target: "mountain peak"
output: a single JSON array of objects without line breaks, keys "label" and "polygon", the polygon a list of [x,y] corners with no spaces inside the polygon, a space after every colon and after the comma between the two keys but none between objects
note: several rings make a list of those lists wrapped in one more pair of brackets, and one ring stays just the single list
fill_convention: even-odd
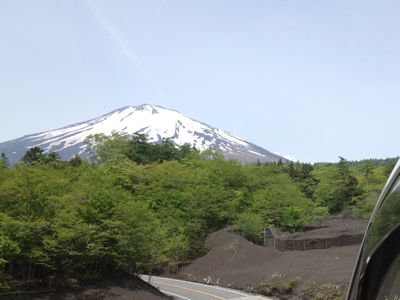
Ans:
[{"label": "mountain peak", "polygon": [[156,109],[160,107],[158,106],[146,103],[139,105],[131,105],[125,106],[108,113],[109,114],[116,112],[120,112],[128,110],[133,111],[131,110],[138,111],[152,111],[153,109],[158,110]]},{"label": "mountain peak", "polygon": [[128,134],[139,133],[146,134],[152,142],[159,142],[164,138],[168,138],[177,145],[189,144],[199,150],[213,149],[222,152],[227,159],[236,159],[243,162],[276,162],[280,159],[286,161],[285,159],[264,149],[246,141],[225,131],[197,121],[183,115],[177,111],[150,104],[142,104],[135,106],[126,106],[94,119],[61,128],[27,136],[7,142],[0,143],[0,153],[4,152],[13,163],[17,163],[27,149],[34,146],[38,146],[47,152],[52,151],[58,152],[63,159],[68,159],[75,154],[79,154],[84,158],[88,157],[87,146],[84,141],[88,135],[100,133],[108,135],[115,131]]},{"label": "mountain peak", "polygon": [[131,107],[138,111],[150,111],[154,109],[156,109],[156,107],[151,104],[142,104],[137,106],[133,106]]}]

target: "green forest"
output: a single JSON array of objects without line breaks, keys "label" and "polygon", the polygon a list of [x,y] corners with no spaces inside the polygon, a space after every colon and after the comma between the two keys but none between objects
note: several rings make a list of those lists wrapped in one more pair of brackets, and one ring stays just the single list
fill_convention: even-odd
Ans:
[{"label": "green forest", "polygon": [[18,165],[10,166],[4,153],[0,160],[0,291],[27,289],[39,286],[56,287],[83,280],[99,278],[110,272],[122,270],[131,273],[174,271],[184,262],[204,253],[204,239],[212,232],[231,225],[255,243],[261,242],[263,227],[274,226],[290,231],[299,231],[309,222],[335,215],[368,218],[380,193],[397,159],[371,160],[352,162],[340,157],[337,163],[323,164],[286,163],[248,164],[224,160],[221,154],[210,151],[200,152],[186,145],[177,147],[168,140],[155,144],[149,143],[145,135],[128,135],[114,133],[110,136],[100,135],[90,136],[87,140],[92,158],[88,162],[77,156],[62,162],[56,153],[44,153],[42,149],[35,147],[28,150]]}]

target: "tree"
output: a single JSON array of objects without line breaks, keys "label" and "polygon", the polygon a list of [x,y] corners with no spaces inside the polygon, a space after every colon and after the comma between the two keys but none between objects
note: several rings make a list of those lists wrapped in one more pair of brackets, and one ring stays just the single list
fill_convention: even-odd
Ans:
[{"label": "tree", "polygon": [[82,159],[79,157],[81,156],[75,155],[69,160],[69,164],[74,167],[79,167],[82,163]]},{"label": "tree", "polygon": [[339,189],[338,194],[339,198],[342,197],[342,201],[345,206],[351,203],[354,197],[360,196],[362,191],[358,186],[358,181],[351,173],[349,167],[348,161],[342,157],[338,157],[341,159],[338,164],[339,174]]},{"label": "tree", "polygon": [[348,161],[342,157],[339,157],[339,162],[335,165],[327,166],[320,170],[319,171],[319,180],[321,181],[316,190],[316,198],[322,201],[328,208],[330,213],[333,214],[341,212],[347,207],[354,204],[362,197],[363,193],[362,189],[359,186],[357,178],[351,173],[349,166],[350,165]]},{"label": "tree", "polygon": [[163,139],[160,145],[158,145],[159,150],[157,154],[157,159],[161,162],[165,160],[170,160],[177,159],[178,157],[177,152],[178,154],[178,150],[176,147],[170,139]]},{"label": "tree", "polygon": [[9,163],[8,159],[4,152],[2,153],[1,154],[1,159],[0,159],[5,167],[9,167],[10,166]]},{"label": "tree", "polygon": [[56,152],[51,152],[49,153],[44,155],[43,159],[45,163],[56,162],[60,162],[60,155]]},{"label": "tree", "polygon": [[288,165],[284,170],[294,181],[298,176],[297,175],[297,170],[296,170],[294,162],[290,161],[290,163]]},{"label": "tree", "polygon": [[36,146],[35,146],[26,151],[26,152],[22,158],[20,160],[28,164],[31,164],[38,161],[42,160],[44,156],[43,153],[44,151],[40,148]]},{"label": "tree", "polygon": [[151,143],[146,135],[137,133],[130,135],[113,132],[110,137],[103,134],[99,134],[88,137],[86,141],[89,143],[93,157],[93,161],[102,163],[109,162],[118,161],[123,158],[127,158],[138,164],[162,163],[163,161],[176,160],[180,161],[186,158],[194,156],[198,151],[188,145],[177,146],[169,139],[163,139],[158,143]]},{"label": "tree", "polygon": [[290,162],[283,170],[292,178],[292,180],[298,184],[300,189],[304,194],[307,198],[312,199],[314,198],[314,194],[317,186],[319,182],[317,178],[313,174],[314,169],[312,165],[307,163],[302,163],[302,164]]},{"label": "tree", "polygon": [[135,162],[139,164],[146,164],[155,161],[156,153],[156,147],[151,147],[154,146],[149,143],[147,135],[143,134],[136,133],[131,136],[128,152],[128,157]]},{"label": "tree", "polygon": [[254,243],[261,244],[262,242],[262,232],[264,228],[265,227],[264,222],[261,216],[252,214],[248,212],[246,212],[239,215],[237,220],[236,221],[236,227],[243,233],[246,238],[254,242]]}]

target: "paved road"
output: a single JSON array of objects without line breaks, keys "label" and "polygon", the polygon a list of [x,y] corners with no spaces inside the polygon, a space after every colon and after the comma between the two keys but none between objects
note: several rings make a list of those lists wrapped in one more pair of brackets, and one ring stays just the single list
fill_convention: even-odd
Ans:
[{"label": "paved road", "polygon": [[[242,292],[241,291],[203,284],[161,277],[151,276],[150,280],[150,284],[161,290],[165,294],[173,296],[178,299],[189,300],[237,300],[263,300],[270,299],[264,297],[256,296]],[[149,282],[149,277],[145,275],[142,275],[142,279]]]}]

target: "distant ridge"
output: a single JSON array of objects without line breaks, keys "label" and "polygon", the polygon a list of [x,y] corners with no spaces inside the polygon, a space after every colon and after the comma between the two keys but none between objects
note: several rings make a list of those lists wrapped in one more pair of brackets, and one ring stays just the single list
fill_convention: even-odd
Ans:
[{"label": "distant ridge", "polygon": [[12,164],[17,163],[26,151],[33,146],[37,146],[48,152],[52,151],[58,152],[62,159],[68,159],[77,153],[84,159],[88,158],[87,146],[83,141],[88,135],[102,133],[109,135],[113,131],[130,134],[137,133],[147,134],[152,142],[159,142],[164,138],[168,138],[177,145],[189,144],[202,152],[207,149],[219,150],[227,159],[234,159],[246,163],[257,162],[270,162],[287,161],[287,159],[272,153],[256,145],[246,141],[224,130],[213,127],[185,116],[174,110],[149,104],[144,104],[137,106],[130,106],[124,107],[90,120],[70,125],[62,128],[24,136],[20,138],[0,143],[0,153],[4,152]]}]

